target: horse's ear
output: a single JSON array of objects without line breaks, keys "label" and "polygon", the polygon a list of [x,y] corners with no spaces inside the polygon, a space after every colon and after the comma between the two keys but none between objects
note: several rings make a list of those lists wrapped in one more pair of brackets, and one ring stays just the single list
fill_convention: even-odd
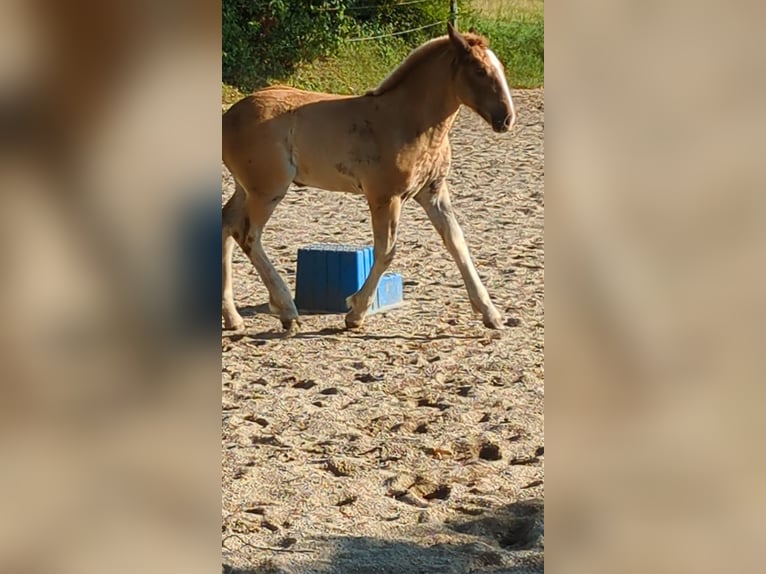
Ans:
[{"label": "horse's ear", "polygon": [[448,22],[448,35],[452,44],[458,51],[462,53],[466,53],[470,52],[470,46],[462,35],[454,28],[452,24]]},{"label": "horse's ear", "polygon": [[469,33],[474,34],[478,34],[478,32],[475,27],[471,26],[469,29]]}]

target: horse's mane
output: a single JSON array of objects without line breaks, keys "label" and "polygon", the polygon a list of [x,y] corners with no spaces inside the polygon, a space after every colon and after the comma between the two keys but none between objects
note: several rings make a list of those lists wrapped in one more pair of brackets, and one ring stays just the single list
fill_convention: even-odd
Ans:
[{"label": "horse's mane", "polygon": [[[380,95],[389,91],[399,85],[410,73],[415,68],[424,61],[438,53],[450,48],[450,41],[447,35],[431,39],[412,51],[402,63],[396,68],[374,89],[367,92],[366,95]],[[467,33],[463,36],[470,46],[478,46],[484,48],[488,47],[488,42],[486,38],[477,34]]]}]

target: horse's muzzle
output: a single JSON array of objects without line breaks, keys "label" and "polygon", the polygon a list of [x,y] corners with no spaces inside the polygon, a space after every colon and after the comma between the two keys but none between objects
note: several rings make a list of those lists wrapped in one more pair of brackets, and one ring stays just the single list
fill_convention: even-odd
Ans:
[{"label": "horse's muzzle", "polygon": [[504,133],[509,131],[513,126],[515,122],[514,114],[510,114],[506,116],[498,118],[493,118],[492,125],[494,131],[498,133]]}]

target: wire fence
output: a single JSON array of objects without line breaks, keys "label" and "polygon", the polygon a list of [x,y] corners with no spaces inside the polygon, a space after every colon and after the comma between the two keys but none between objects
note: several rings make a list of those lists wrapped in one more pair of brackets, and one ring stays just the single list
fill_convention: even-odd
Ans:
[{"label": "wire fence", "polygon": [[[334,12],[343,10],[346,11],[357,11],[362,10],[377,9],[381,8],[381,4],[367,4],[369,5],[342,7],[320,7],[314,8],[315,11],[322,12]],[[386,8],[396,8],[402,6],[424,3],[431,0],[409,0],[388,6]]]},{"label": "wire fence", "polygon": [[367,36],[345,39],[349,42],[358,42],[365,41],[382,39],[390,37],[395,37],[419,31],[435,27],[440,25],[444,25],[450,20],[443,20],[419,27],[401,31],[371,36]]},{"label": "wire fence", "polygon": [[[443,26],[449,22],[456,26],[457,16],[457,0],[449,0],[450,11],[450,15],[449,19],[442,20],[410,29],[376,35],[347,38],[344,41],[351,42],[359,42],[377,40],[401,36],[439,26]],[[368,5],[341,7],[318,7],[313,10],[319,12],[356,11],[382,8],[380,4],[366,4]],[[400,7],[413,5],[431,1],[432,0],[406,0],[387,6],[388,9],[395,9]]]}]

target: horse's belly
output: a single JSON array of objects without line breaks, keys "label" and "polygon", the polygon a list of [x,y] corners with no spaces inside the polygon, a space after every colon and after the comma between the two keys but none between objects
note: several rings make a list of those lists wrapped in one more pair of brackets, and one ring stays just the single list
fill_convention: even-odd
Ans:
[{"label": "horse's belly", "polygon": [[348,162],[332,153],[315,153],[310,154],[303,153],[301,148],[293,149],[293,159],[296,170],[294,181],[304,185],[331,191],[336,191],[350,193],[363,193],[359,175],[356,170],[349,167]]},{"label": "horse's belly", "polygon": [[337,172],[337,170],[324,168],[306,169],[299,168],[293,181],[296,185],[319,188],[328,191],[333,191],[357,194],[362,194],[363,192],[361,185],[355,178]]}]

